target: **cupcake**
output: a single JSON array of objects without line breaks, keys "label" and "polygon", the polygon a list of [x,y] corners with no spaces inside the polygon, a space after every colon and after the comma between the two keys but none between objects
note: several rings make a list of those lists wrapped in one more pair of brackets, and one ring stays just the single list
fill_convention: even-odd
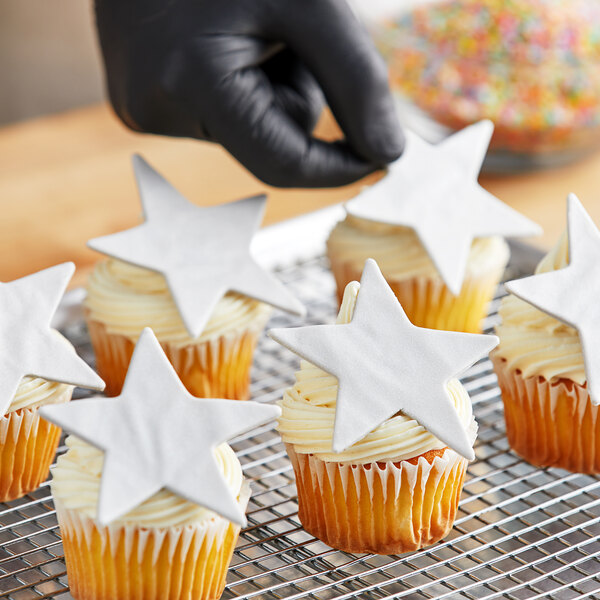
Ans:
[{"label": "cupcake", "polygon": [[[483,347],[466,349],[472,338],[488,337],[445,332],[433,332],[413,327],[403,315],[405,323],[398,335],[396,349],[402,346],[417,359],[407,366],[401,351],[389,347],[380,331],[369,327],[364,335],[371,337],[375,348],[381,341],[381,353],[373,358],[364,337],[351,338],[364,350],[364,361],[361,367],[359,351],[355,364],[346,365],[347,372],[334,367],[335,376],[311,362],[302,361],[294,383],[283,395],[278,428],[293,466],[298,491],[299,519],[306,530],[332,547],[358,553],[399,554],[426,547],[444,538],[452,528],[468,463],[474,457],[472,449],[477,429],[469,396],[457,378],[425,371],[440,368],[430,346],[425,348],[414,342],[418,336],[440,334],[441,345],[453,339],[445,336],[461,336],[453,344],[465,344],[457,353],[471,361],[495,344],[494,338],[475,341]],[[350,327],[356,318],[363,322],[365,313],[357,318],[355,309],[361,301],[361,294],[374,283],[363,275],[361,283],[352,282],[347,285],[336,323],[325,335],[334,337],[338,329]],[[363,297],[362,311],[378,315],[394,330],[394,319],[377,303],[366,305]],[[280,330],[272,336],[305,357],[309,352],[283,337]],[[353,443],[343,448],[339,445],[340,426],[348,428]],[[337,347],[338,356],[329,356],[324,362],[344,361],[349,345]],[[346,376],[351,369],[358,372],[356,390]],[[381,410],[379,403],[387,393],[391,401],[386,412]],[[398,356],[396,375],[383,381]],[[428,376],[428,384],[415,391],[415,381]],[[379,413],[379,420],[370,421],[373,413]],[[401,307],[393,297],[397,312],[402,313]],[[380,364],[385,356],[390,357],[389,364]],[[385,283],[378,284],[380,295]],[[360,391],[360,379],[366,382]],[[427,343],[435,344],[435,336]]]},{"label": "cupcake", "polygon": [[256,264],[248,252],[251,239],[261,220],[266,199],[263,195],[213,207],[198,207],[186,200],[140,157],[133,157],[145,218],[142,225],[126,231],[90,240],[89,246],[111,257],[97,264],[89,280],[84,306],[98,371],[107,383],[106,394],[115,396],[120,392],[135,343],[144,327],[151,327],[187,389],[197,397],[220,397],[243,400],[249,398],[250,368],[257,341],[274,306],[296,314],[303,314],[304,308],[275,278]]},{"label": "cupcake", "polygon": [[0,353],[1,357],[0,416],[0,503],[14,500],[36,489],[47,477],[60,437],[60,428],[40,418],[39,407],[68,402],[71,398],[74,385],[102,389],[103,383],[76,353],[72,345],[57,331],[49,327],[49,323],[74,269],[72,263],[65,263],[12,282],[0,284]]},{"label": "cupcake", "polygon": [[[502,394],[508,441],[514,451],[533,465],[558,467],[581,473],[600,473],[600,408],[591,391],[588,374],[588,361],[593,365],[596,360],[593,345],[582,348],[581,333],[568,318],[569,311],[576,311],[575,318],[583,322],[591,315],[591,322],[598,322],[598,316],[594,313],[597,300],[595,281],[597,277],[597,262],[600,255],[600,242],[594,256],[585,245],[589,237],[574,228],[578,216],[583,216],[599,241],[600,235],[576,198],[572,196],[569,201],[569,234],[563,234],[555,246],[540,262],[533,277],[508,283],[507,287],[512,293],[503,298],[499,310],[501,321],[496,330],[501,343],[491,355]],[[578,260],[591,260],[591,266],[585,272],[589,280],[569,281],[568,274],[576,268],[569,258],[575,244]],[[556,310],[549,307],[556,303]]]},{"label": "cupcake", "polygon": [[34,377],[23,377],[16,393],[12,399],[7,411],[0,420],[0,502],[5,502],[19,498],[39,487],[46,479],[58,445],[61,432],[60,428],[47,422],[39,416],[38,407],[47,404],[69,402],[74,387]]},{"label": "cupcake", "polygon": [[145,329],[136,345],[121,396],[114,398],[95,398],[79,401],[69,406],[44,407],[43,416],[72,433],[67,439],[67,452],[59,458],[52,472],[51,488],[60,529],[71,593],[76,600],[95,600],[141,598],[145,600],[217,600],[223,592],[227,570],[241,528],[246,522],[244,514],[250,495],[249,485],[244,479],[239,461],[225,440],[275,418],[281,413],[277,407],[250,402],[241,404],[231,400],[194,398],[182,384],[151,330]]},{"label": "cupcake", "polygon": [[[102,525],[95,519],[103,464],[103,452],[73,436],[66,439],[68,451],[58,459],[52,470],[52,493],[59,523],[71,594],[78,600],[121,599],[136,598],[168,600],[191,598],[199,600],[218,599],[223,592],[227,570],[239,535],[240,527],[215,513],[163,489],[126,514],[107,525]],[[239,461],[227,443],[215,449],[215,458],[226,479],[228,489],[234,494],[241,511],[245,510],[250,494],[249,485],[245,483]]]},{"label": "cupcake", "polygon": [[333,229],[327,242],[327,252],[336,282],[339,301],[347,283],[360,277],[362,266],[367,258],[375,259],[411,321],[421,327],[477,333],[481,331],[481,324],[509,259],[509,248],[502,236],[524,236],[539,233],[539,227],[498,200],[478,185],[476,178],[493,130],[491,122],[484,121],[458,132],[437,145],[431,145],[410,131],[406,132],[407,144],[403,156],[390,166],[386,176],[348,202],[346,218]]},{"label": "cupcake", "polygon": [[107,383],[106,394],[112,397],[120,392],[134,347],[140,332],[147,326],[153,329],[167,355],[190,393],[199,397],[221,397],[242,400],[249,398],[250,371],[257,342],[271,313],[271,306],[234,292],[227,293],[217,304],[201,334],[195,338],[187,331],[164,278],[161,274],[114,259],[109,259],[97,263],[87,283],[87,294],[84,304],[87,325],[96,356],[96,369]]},{"label": "cupcake", "polygon": [[453,294],[443,280],[415,232],[410,228],[369,221],[348,214],[332,231],[327,242],[327,253],[336,283],[340,302],[346,285],[351,281],[359,279],[366,258],[374,258],[379,264],[386,279],[412,322],[420,327],[476,333],[481,332],[483,319],[487,314],[489,304],[502,277],[510,256],[508,244],[500,237],[496,236],[475,239],[471,245],[464,280],[458,294]]}]

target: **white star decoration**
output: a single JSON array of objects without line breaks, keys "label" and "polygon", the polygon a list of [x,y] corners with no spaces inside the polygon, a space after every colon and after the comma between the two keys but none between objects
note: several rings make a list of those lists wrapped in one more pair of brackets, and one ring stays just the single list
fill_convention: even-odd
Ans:
[{"label": "white star decoration", "polygon": [[5,414],[24,375],[36,376],[45,379],[98,390],[104,389],[104,382],[75,352],[73,348],[51,326],[51,321],[75,269],[74,263],[65,263],[41,271],[14,281],[0,284],[0,416]]},{"label": "white star decoration", "polygon": [[295,314],[304,315],[305,309],[276,278],[258,265],[250,255],[249,249],[252,238],[262,220],[266,196],[256,196],[217,206],[199,207],[188,201],[168,182],[139,156],[134,156],[133,161],[146,222],[126,231],[90,240],[87,244],[93,249],[135,265],[159,272],[164,276],[185,326],[192,338],[200,335],[218,301],[229,291],[237,292]]},{"label": "white star decoration", "polygon": [[568,238],[569,248],[569,265],[562,269],[507,282],[505,286],[508,291],[544,312],[574,328],[578,331],[583,354],[588,390],[593,405],[600,405],[600,233],[578,199],[574,194],[570,194],[567,201]]},{"label": "white star decoration", "polygon": [[352,319],[348,324],[323,325],[271,330],[269,336],[338,379],[338,388],[333,439],[333,452],[341,452],[361,439],[399,411],[414,419],[440,440],[471,461],[474,457],[471,444],[446,389],[448,381],[461,373],[497,345],[498,339],[493,336],[425,329],[412,325],[373,259],[366,262]]},{"label": "white star decoration", "polygon": [[213,454],[216,446],[241,433],[278,417],[282,411],[277,406],[232,400],[195,398],[184,387],[150,329],[145,328],[135,348],[121,395],[115,398],[96,398],[59,405],[46,406],[41,409],[43,417],[104,451],[104,463],[98,505],[98,521],[104,525],[122,516],[163,488],[167,489],[185,499],[203,506],[242,526],[246,523],[244,515],[228,486]]},{"label": "white star decoration", "polygon": [[462,286],[470,250],[474,238],[498,235],[515,237],[537,235],[542,231],[540,227],[503,203],[479,185],[477,179],[493,130],[491,121],[482,121],[456,133],[437,145],[431,145],[412,132],[406,131],[406,148],[401,158],[391,164],[387,175],[346,204],[349,214],[368,220],[413,228],[443,280],[453,294],[457,296]]}]

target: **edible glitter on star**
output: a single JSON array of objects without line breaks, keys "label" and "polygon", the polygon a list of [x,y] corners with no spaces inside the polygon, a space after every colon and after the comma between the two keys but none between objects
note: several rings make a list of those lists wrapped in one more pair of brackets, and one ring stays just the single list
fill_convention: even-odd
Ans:
[{"label": "edible glitter on star", "polygon": [[228,292],[236,292],[294,314],[305,315],[305,308],[273,275],[257,264],[250,254],[250,244],[262,221],[266,200],[264,195],[247,198],[221,205],[206,207],[197,206],[187,200],[140,156],[134,156],[133,161],[145,218],[144,223],[129,230],[89,240],[88,245],[93,249],[126,262],[161,273],[165,279],[186,329],[194,339],[201,334],[219,300]]},{"label": "edible glitter on star", "polygon": [[574,328],[578,331],[583,354],[587,385],[592,404],[596,405],[600,403],[600,232],[579,200],[574,194],[570,194],[567,201],[568,240],[569,248],[569,265],[561,269],[507,282],[505,286],[508,291],[531,305]]},{"label": "edible glitter on star", "polygon": [[400,411],[414,419],[442,442],[469,460],[474,458],[472,446],[446,388],[448,381],[458,376],[497,345],[499,339],[494,336],[435,330],[418,327],[411,323],[374,260],[368,259],[365,265],[351,323],[270,330],[269,335],[284,346],[338,379],[338,388],[333,438],[333,452],[341,452],[362,439],[377,427]]},{"label": "edible glitter on star", "polygon": [[63,263],[10,282],[0,283],[0,415],[5,415],[24,375],[33,376],[52,381],[98,390],[104,389],[104,382],[76,353],[74,349],[50,324],[75,269],[74,263]]},{"label": "edible glitter on star", "polygon": [[410,131],[406,131],[406,147],[402,156],[389,166],[388,174],[347,203],[346,208],[349,214],[371,221],[413,228],[447,287],[455,295],[460,294],[472,243],[475,238],[495,236],[516,237],[539,235],[542,231],[539,226],[502,202],[478,184],[477,178],[486,153],[493,130],[492,121],[481,121],[454,134],[438,144],[432,145]]},{"label": "edible glitter on star", "polygon": [[279,407],[255,402],[220,399],[203,399],[192,396],[182,384],[151,329],[145,328],[136,344],[121,395],[114,398],[94,398],[65,404],[41,407],[42,416],[104,452],[104,462],[99,496],[97,520],[104,525],[122,516],[164,488],[191,502],[198,504],[244,527],[246,519],[216,460],[214,451],[217,446],[238,435],[277,418],[281,413]]}]

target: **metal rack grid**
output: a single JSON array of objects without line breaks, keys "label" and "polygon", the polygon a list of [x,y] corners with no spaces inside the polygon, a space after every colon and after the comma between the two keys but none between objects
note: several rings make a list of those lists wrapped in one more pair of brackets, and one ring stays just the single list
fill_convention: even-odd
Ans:
[{"label": "metal rack grid", "polygon": [[[232,442],[254,490],[248,511],[249,526],[242,532],[229,572],[228,584],[222,597],[266,600],[310,598],[316,600],[360,598],[366,600],[395,598],[418,599],[482,599],[505,598],[513,600],[550,598],[558,600],[600,598],[600,480],[595,477],[532,467],[508,451],[498,387],[488,359],[476,364],[463,379],[472,399],[480,429],[476,448],[477,460],[470,465],[454,529],[445,540],[429,548],[402,556],[353,555],[330,548],[304,531],[297,518],[296,492],[292,469],[280,439],[271,426],[265,426]],[[12,600],[51,598],[67,600],[69,595],[61,542],[47,482],[38,490],[17,501],[0,506],[0,596]],[[310,323],[331,322],[335,315],[334,284],[323,258],[313,258],[280,270],[280,276],[307,305]],[[279,399],[283,388],[291,383],[299,360],[264,335],[254,360],[252,398],[268,403]],[[93,359],[82,322],[74,321],[64,330],[87,360]],[[298,324],[296,320],[277,314],[271,326]],[[490,328],[496,320],[497,298],[485,326]],[[512,276],[530,269],[522,266],[515,271],[514,261]]]}]

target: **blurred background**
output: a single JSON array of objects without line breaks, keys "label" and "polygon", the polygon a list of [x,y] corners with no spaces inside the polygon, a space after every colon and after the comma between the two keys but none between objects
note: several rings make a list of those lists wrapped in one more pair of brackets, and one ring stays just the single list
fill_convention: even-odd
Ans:
[{"label": "blurred background", "polygon": [[[481,182],[491,192],[543,225],[546,233],[539,243],[548,247],[564,227],[564,202],[568,192],[577,192],[594,218],[600,219],[600,0],[351,0],[356,11],[366,23],[387,63],[402,122],[433,142],[475,121],[489,117],[496,127]],[[351,198],[369,180],[339,189],[314,191],[267,189],[219,147],[208,143],[131,133],[119,122],[106,102],[91,0],[0,0],[0,202],[5,210],[0,219],[0,237],[11,242],[13,253],[0,253],[0,280],[7,280],[68,258],[74,260],[83,274],[98,257],[84,246],[89,238],[126,228],[139,221],[139,203],[130,164],[131,153],[140,152],[194,202],[212,204],[264,191],[269,193],[266,224]],[[317,131],[325,139],[340,136],[331,114],[325,112]]]},{"label": "blurred background", "polygon": [[37,116],[57,112],[101,101],[103,96],[101,66],[93,26],[91,3],[87,0],[3,0],[0,4],[0,101],[0,126]]}]

